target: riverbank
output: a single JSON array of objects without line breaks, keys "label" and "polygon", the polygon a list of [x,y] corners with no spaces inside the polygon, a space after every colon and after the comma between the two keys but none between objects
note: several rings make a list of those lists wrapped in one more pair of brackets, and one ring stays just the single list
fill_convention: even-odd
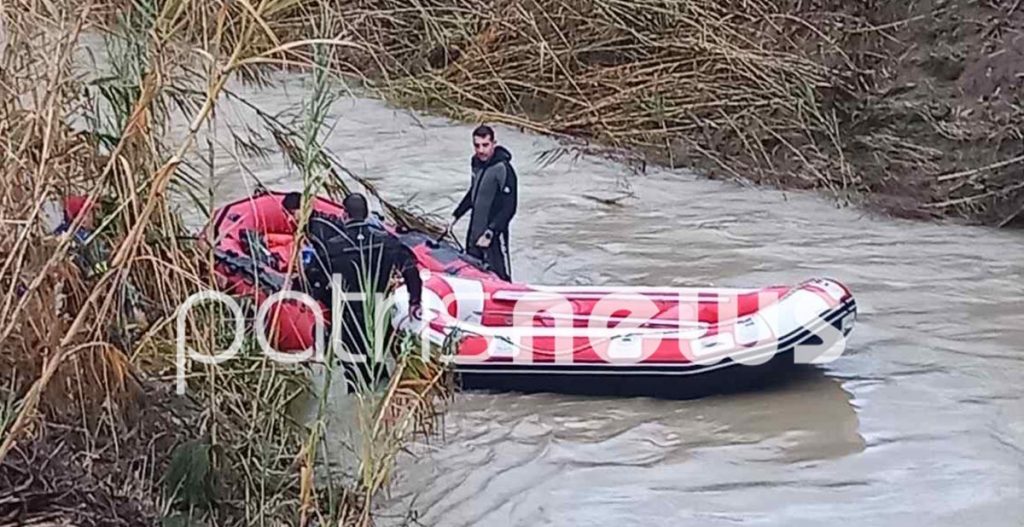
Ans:
[{"label": "riverbank", "polygon": [[[282,364],[260,353],[252,338],[246,338],[238,356],[224,364],[206,364],[193,357],[180,358],[179,323],[188,330],[184,343],[201,355],[213,355],[233,342],[233,319],[211,306],[195,306],[178,320],[179,310],[194,293],[216,288],[207,253],[184,223],[172,195],[189,197],[208,214],[213,192],[197,184],[197,174],[217,172],[223,161],[212,153],[217,138],[203,134],[218,127],[218,114],[234,82],[258,81],[268,61],[319,73],[310,76],[305,97],[290,119],[264,122],[281,154],[301,174],[304,193],[339,195],[349,183],[321,148],[327,129],[324,113],[343,93],[321,67],[343,40],[285,41],[264,38],[264,31],[284,33],[281,13],[265,2],[255,14],[244,9],[206,13],[206,5],[133,3],[117,11],[104,4],[28,2],[5,5],[0,14],[0,142],[6,146],[0,176],[0,246],[4,247],[0,288],[0,522],[88,525],[207,525],[297,524],[368,525],[376,496],[389,482],[393,458],[412,434],[429,433],[446,390],[441,372],[408,353],[397,358],[393,377],[384,385],[361,386],[345,422],[360,432],[360,441],[343,452],[328,451],[324,438],[333,432],[323,412],[334,369]],[[83,72],[78,56],[98,14],[107,26],[97,48],[103,66]],[[204,39],[183,45],[194,27],[217,27]],[[88,197],[78,214],[63,200],[72,195]],[[354,468],[346,473],[335,470],[339,454]],[[310,378],[326,380],[326,389],[317,391]],[[65,234],[52,231],[64,219]],[[301,400],[311,412],[295,410]],[[180,379],[185,394],[174,393]]]},{"label": "riverbank", "polygon": [[953,219],[996,226],[1020,224],[1024,201],[1021,87],[1024,82],[1024,14],[1016,2],[930,1],[880,5],[875,2],[763,2],[757,1],[691,2],[592,0],[511,0],[487,5],[459,0],[430,0],[413,9],[387,0],[372,2],[343,2],[335,8],[347,12],[342,32],[363,48],[350,51],[346,67],[372,81],[391,102],[464,120],[500,122],[595,145],[625,148],[638,154],[638,166],[650,163],[698,169],[708,176],[761,183],[785,189],[820,190],[841,205],[856,205],[900,217]]}]

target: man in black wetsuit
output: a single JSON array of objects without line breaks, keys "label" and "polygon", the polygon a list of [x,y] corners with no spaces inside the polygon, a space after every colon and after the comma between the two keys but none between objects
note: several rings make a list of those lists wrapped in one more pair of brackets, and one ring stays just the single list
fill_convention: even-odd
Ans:
[{"label": "man in black wetsuit", "polygon": [[[421,315],[422,282],[413,252],[390,233],[367,222],[368,206],[364,195],[352,193],[342,202],[349,219],[343,223],[314,214],[307,225],[307,233],[314,252],[313,261],[306,265],[305,273],[311,295],[325,305],[332,307],[331,288],[333,275],[340,275],[342,291],[355,295],[363,293],[364,299],[350,298],[341,305],[341,339],[349,354],[362,356],[368,360],[357,363],[364,380],[372,376],[378,380],[384,366],[376,361],[384,357],[370,357],[369,353],[375,350],[377,345],[387,346],[394,333],[389,323],[382,329],[383,343],[375,342],[376,324],[383,321],[372,320],[378,302],[382,302],[394,272],[398,271],[404,279],[410,295],[410,316],[419,319]],[[345,363],[349,385],[355,388],[350,363]],[[285,208],[298,209],[295,198],[286,198]],[[372,297],[379,292],[380,298]]]},{"label": "man in black wetsuit", "polygon": [[473,131],[474,155],[471,161],[472,178],[470,187],[453,213],[451,224],[455,223],[467,212],[472,210],[466,241],[466,249],[469,254],[485,261],[493,271],[505,280],[512,280],[508,250],[509,226],[517,210],[518,201],[517,188],[517,175],[511,164],[511,153],[503,147],[496,144],[493,129],[485,125],[481,125]]}]

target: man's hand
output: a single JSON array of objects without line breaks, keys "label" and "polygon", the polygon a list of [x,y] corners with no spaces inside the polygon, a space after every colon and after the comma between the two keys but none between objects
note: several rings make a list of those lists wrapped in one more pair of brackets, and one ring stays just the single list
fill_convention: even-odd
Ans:
[{"label": "man's hand", "polygon": [[422,320],[422,308],[421,304],[411,304],[409,308],[409,316],[416,320]]},{"label": "man's hand", "polygon": [[480,236],[476,242],[476,245],[481,248],[488,248],[491,244],[493,233],[489,228]]}]

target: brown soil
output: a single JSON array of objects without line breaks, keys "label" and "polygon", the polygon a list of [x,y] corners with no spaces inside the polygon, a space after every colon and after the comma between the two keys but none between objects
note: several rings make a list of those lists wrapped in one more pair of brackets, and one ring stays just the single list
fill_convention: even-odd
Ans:
[{"label": "brown soil", "polygon": [[[847,121],[851,161],[873,179],[882,182],[871,200],[897,212],[912,211],[960,215],[990,224],[1006,225],[1021,213],[1024,202],[1024,163],[1019,162],[988,170],[983,169],[1024,155],[1021,130],[1024,119],[1024,34],[1022,30],[1024,15],[1017,2],[928,1],[904,4],[892,3],[881,11],[882,20],[914,20],[897,28],[881,46],[885,53],[872,67],[873,90],[861,92],[849,108],[863,111],[864,119]],[[897,142],[908,142],[925,160],[903,163],[899,157],[886,156],[886,148]],[[893,137],[888,146],[870,142],[871,137]]]}]

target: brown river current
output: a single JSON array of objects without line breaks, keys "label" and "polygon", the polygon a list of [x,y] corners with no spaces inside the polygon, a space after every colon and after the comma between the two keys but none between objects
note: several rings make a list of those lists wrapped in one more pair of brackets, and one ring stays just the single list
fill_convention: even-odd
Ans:
[{"label": "brown river current", "polygon": [[[498,127],[498,141],[510,149],[520,180],[520,209],[512,228],[513,278],[537,284],[676,285],[761,286],[829,275],[852,287],[861,312],[844,356],[770,390],[681,402],[540,395],[459,394],[446,415],[442,435],[416,444],[401,457],[391,493],[382,500],[381,524],[402,524],[412,508],[422,525],[673,525],[1022,526],[1024,516],[1024,233],[872,218],[860,211],[836,208],[819,197],[704,180],[686,172],[653,169],[636,177],[619,164],[594,158],[564,159],[544,168],[535,157],[556,144],[550,139]],[[396,110],[369,99],[345,99],[333,106],[329,148],[351,169],[374,180],[386,198],[447,216],[469,181],[470,126]],[[278,190],[300,188],[300,177],[277,159],[237,162],[222,151],[215,192],[220,204],[254,190],[246,170]],[[304,94],[300,80],[292,78],[282,87],[245,94],[255,103],[271,112],[296,104]],[[626,189],[636,194],[615,207],[583,196],[616,197]],[[337,412],[345,412],[344,395],[331,396]],[[249,119],[240,115],[223,117],[237,126]]]}]

